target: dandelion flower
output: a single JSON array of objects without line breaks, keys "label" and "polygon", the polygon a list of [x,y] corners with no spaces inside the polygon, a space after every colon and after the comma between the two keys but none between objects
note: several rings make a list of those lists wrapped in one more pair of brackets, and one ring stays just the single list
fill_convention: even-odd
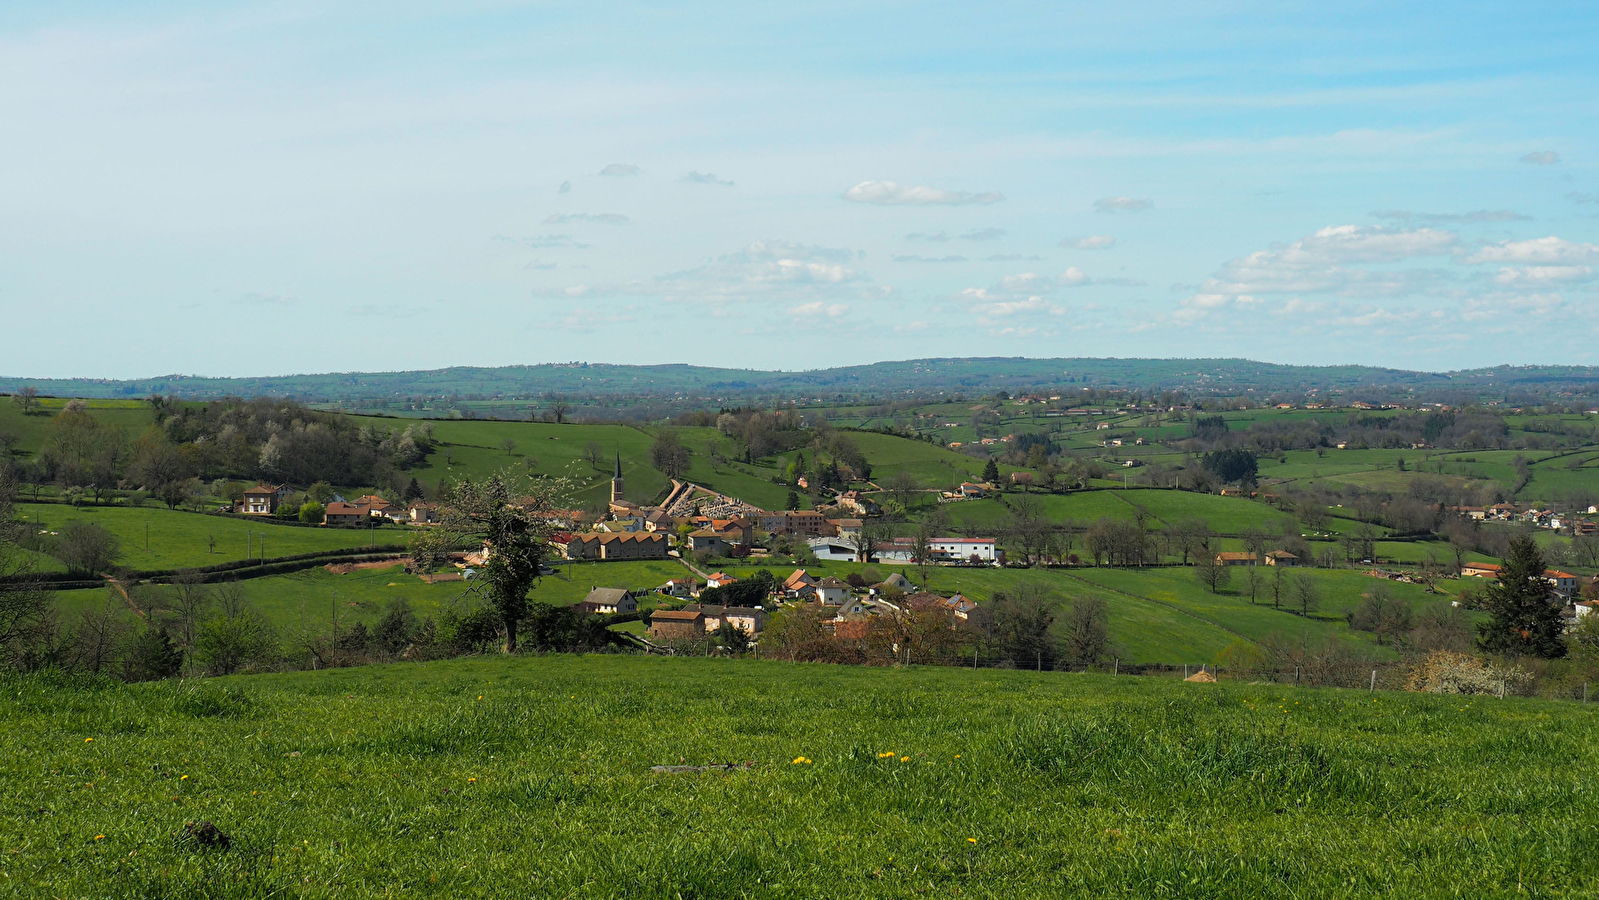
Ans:
[{"label": "dandelion flower", "polygon": [[974,844],[978,843],[977,839],[972,837],[967,838],[968,843]]},{"label": "dandelion flower", "polygon": [[800,757],[796,757],[791,763],[797,765],[803,763],[805,758],[802,756]]},{"label": "dandelion flower", "polygon": [[180,777],[180,781],[185,780],[189,780],[190,776],[186,774]]},{"label": "dandelion flower", "polygon": [[483,695],[479,695],[477,698],[478,700],[482,700],[483,699]]},{"label": "dandelion flower", "polygon": [[961,755],[960,754],[956,754],[954,758],[956,759],[960,759],[961,757]]},{"label": "dandelion flower", "polygon": [[85,738],[85,743],[93,742],[93,738],[91,737],[87,737],[89,738]]},{"label": "dandelion flower", "polygon": [[908,756],[902,756],[900,760],[902,762],[908,762],[910,761],[910,757]]},{"label": "dandelion flower", "polygon": [[475,783],[477,779],[474,777],[469,777],[468,780],[469,783]]}]

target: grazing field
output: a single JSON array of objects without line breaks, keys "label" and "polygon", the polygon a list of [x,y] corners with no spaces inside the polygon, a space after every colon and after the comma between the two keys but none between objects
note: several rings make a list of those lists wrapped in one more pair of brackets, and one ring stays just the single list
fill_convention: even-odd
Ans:
[{"label": "grazing field", "polygon": [[[2,884],[14,896],[723,898],[910,897],[1306,898],[1331,897],[1592,896],[1599,888],[1599,855],[1588,836],[1599,822],[1586,774],[1599,764],[1599,723],[1580,705],[1022,672],[855,668],[728,660],[556,656],[481,659],[190,682],[84,686],[10,677],[0,712]],[[736,770],[657,774],[652,765],[742,764]]]},{"label": "grazing field", "polygon": [[[337,574],[321,568],[236,582],[243,598],[274,625],[283,628],[330,623],[335,616],[341,627],[361,622],[374,624],[392,600],[402,599],[410,603],[420,617],[436,616],[447,605],[472,599],[476,583],[467,581],[425,582],[396,565]],[[555,562],[556,574],[539,578],[529,596],[532,602],[568,605],[583,600],[594,586],[650,591],[672,578],[682,578],[690,574],[678,562],[669,561]],[[69,613],[98,606],[106,600],[106,592],[98,589],[57,592],[62,608]]]},{"label": "grazing field", "polygon": [[[405,544],[410,536],[410,526],[385,525],[370,529],[311,527],[226,516],[177,511],[153,507],[71,506],[60,504],[17,503],[16,511],[25,524],[40,531],[57,531],[73,521],[97,524],[116,536],[121,548],[115,564],[142,571],[149,571],[212,565],[246,558],[247,546],[252,559],[262,555],[261,540],[266,540],[265,555],[270,558],[329,550]],[[213,553],[210,541],[214,538],[216,543]]]},{"label": "grazing field", "polygon": [[[1139,489],[1127,490],[1114,489],[1075,492],[1064,494],[1031,494],[1043,514],[1052,521],[1074,521],[1083,526],[1101,518],[1132,519],[1143,511],[1151,528],[1162,528],[1184,519],[1197,518],[1205,521],[1212,530],[1222,534],[1239,535],[1249,530],[1276,531],[1293,522],[1293,517],[1262,503],[1246,498],[1170,490]],[[966,528],[992,528],[1005,521],[1008,515],[1007,502],[1015,502],[1021,495],[1012,493],[1003,500],[992,498],[961,501],[948,505],[951,522]]]}]

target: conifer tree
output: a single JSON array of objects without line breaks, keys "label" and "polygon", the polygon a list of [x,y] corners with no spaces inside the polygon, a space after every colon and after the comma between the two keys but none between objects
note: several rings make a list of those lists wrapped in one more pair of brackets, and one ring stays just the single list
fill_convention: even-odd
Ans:
[{"label": "conifer tree", "polygon": [[999,473],[996,461],[989,458],[984,468],[982,476],[985,482],[992,484],[997,484],[999,480]]},{"label": "conifer tree", "polygon": [[1550,601],[1550,586],[1544,577],[1545,567],[1543,558],[1531,537],[1511,538],[1499,579],[1484,591],[1484,607],[1490,615],[1490,620],[1479,625],[1478,645],[1482,650],[1520,656],[1555,658],[1565,656],[1566,648],[1562,638],[1563,626],[1560,608]]}]

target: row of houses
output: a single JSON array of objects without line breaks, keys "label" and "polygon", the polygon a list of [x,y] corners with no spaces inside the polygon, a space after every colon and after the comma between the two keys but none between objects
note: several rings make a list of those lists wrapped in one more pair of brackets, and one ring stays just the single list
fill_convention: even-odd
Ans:
[{"label": "row of houses", "polygon": [[[437,521],[437,506],[420,500],[401,506],[375,495],[365,495],[353,501],[347,501],[336,495],[324,508],[323,524],[333,526],[368,526],[374,521],[413,524],[430,524]],[[242,491],[240,502],[233,507],[233,512],[243,515],[266,517],[276,515],[281,505],[293,492],[287,485],[262,483]]]},{"label": "row of houses", "polygon": [[[1579,594],[1581,587],[1581,580],[1575,575],[1558,569],[1547,569],[1544,574],[1544,578],[1550,585],[1552,593],[1568,601]],[[1472,577],[1493,580],[1500,578],[1503,572],[1503,565],[1496,563],[1472,562],[1461,565],[1460,577]]]},{"label": "row of houses", "polygon": [[1534,507],[1522,509],[1508,502],[1484,507],[1470,506],[1449,507],[1449,511],[1459,516],[1477,521],[1517,522],[1557,531],[1568,530],[1575,535],[1587,535],[1599,533],[1599,524],[1586,516],[1599,516],[1599,505],[1589,505],[1584,512],[1562,512],[1549,508]]}]

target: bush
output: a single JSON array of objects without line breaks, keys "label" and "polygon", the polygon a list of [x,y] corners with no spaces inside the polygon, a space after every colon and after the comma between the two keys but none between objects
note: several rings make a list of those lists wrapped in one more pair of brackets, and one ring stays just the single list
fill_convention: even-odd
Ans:
[{"label": "bush", "polygon": [[1507,694],[1525,693],[1532,685],[1532,676],[1518,666],[1495,666],[1471,655],[1446,651],[1438,651],[1430,654],[1414,667],[1406,681],[1406,690],[1430,693],[1468,695],[1498,695],[1502,690]]}]

